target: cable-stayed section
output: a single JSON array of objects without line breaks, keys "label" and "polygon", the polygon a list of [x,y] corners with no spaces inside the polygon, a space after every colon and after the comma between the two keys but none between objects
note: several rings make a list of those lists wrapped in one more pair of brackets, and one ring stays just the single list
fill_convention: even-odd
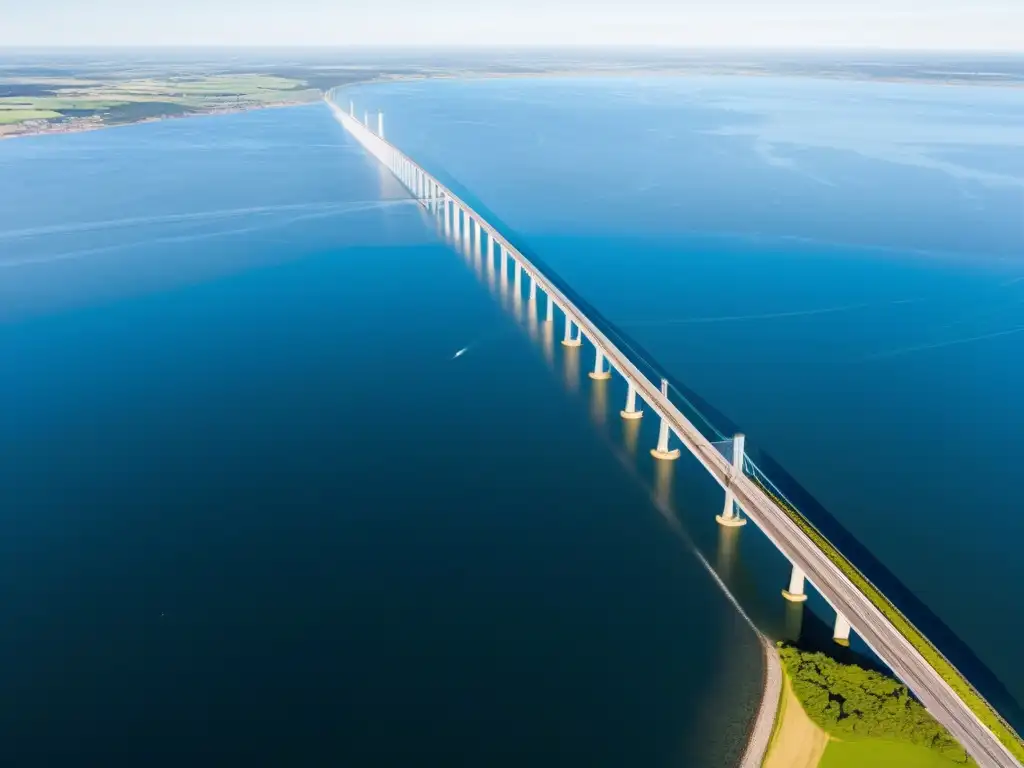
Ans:
[{"label": "cable-stayed section", "polygon": [[458,241],[475,244],[476,252],[486,252],[489,269],[499,257],[503,281],[512,267],[517,291],[527,283],[532,297],[542,292],[546,299],[546,322],[553,322],[555,310],[564,316],[565,346],[580,347],[584,337],[595,350],[594,378],[607,378],[614,372],[622,377],[629,388],[623,418],[639,418],[644,413],[636,409],[636,399],[642,400],[659,421],[658,444],[651,452],[657,461],[678,460],[684,448],[724,490],[726,504],[717,519],[722,526],[741,526],[748,520],[754,523],[792,564],[789,599],[801,599],[804,582],[809,582],[836,612],[834,638],[846,644],[853,629],[981,765],[1002,768],[1022,768],[1024,742],[954,664],[893,603],[790,498],[761,467],[768,463],[763,456],[756,462],[747,454],[744,435],[714,426],[723,423],[706,404],[669,376],[643,348],[611,323],[537,257],[511,243],[508,236],[452,189],[383,138],[383,117],[378,115],[374,132],[367,114],[364,123],[355,118],[353,105],[343,110],[333,90],[326,99],[339,122],[360,145],[379,160]]}]

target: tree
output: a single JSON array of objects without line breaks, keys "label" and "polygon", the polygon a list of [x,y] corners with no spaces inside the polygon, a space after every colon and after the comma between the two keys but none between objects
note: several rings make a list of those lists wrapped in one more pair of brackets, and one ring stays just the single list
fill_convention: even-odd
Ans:
[{"label": "tree", "polygon": [[965,751],[910,693],[902,683],[883,674],[854,665],[843,664],[819,652],[808,652],[780,643],[780,655],[791,679],[794,693],[812,720],[827,732],[840,738],[874,738],[911,743],[936,750],[952,761],[968,764],[974,764]]}]

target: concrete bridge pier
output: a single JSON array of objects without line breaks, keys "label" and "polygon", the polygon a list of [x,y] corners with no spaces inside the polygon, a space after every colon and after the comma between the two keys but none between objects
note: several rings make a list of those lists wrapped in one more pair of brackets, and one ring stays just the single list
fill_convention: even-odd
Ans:
[{"label": "concrete bridge pier", "polygon": [[[670,431],[668,422],[664,416],[662,416],[659,428],[659,435],[657,448],[651,450],[651,455],[656,459],[664,461],[674,460],[678,459],[681,453],[679,449],[669,449],[669,435]],[[663,377],[661,387],[662,396],[668,398],[668,382]]]},{"label": "concrete bridge pier", "polygon": [[522,270],[521,263],[517,260],[515,260],[514,275],[514,286],[513,288],[515,297],[521,297],[522,277]]},{"label": "concrete bridge pier", "polygon": [[479,220],[476,224],[476,227],[474,240],[475,250],[479,254],[481,250],[482,233]]},{"label": "concrete bridge pier", "polygon": [[464,239],[468,246],[471,230],[472,224],[472,220],[467,211],[463,210],[462,212],[464,224]]},{"label": "concrete bridge pier", "polygon": [[384,139],[384,117],[382,112],[378,110],[378,126],[377,133],[380,138]]},{"label": "concrete bridge pier", "polygon": [[591,379],[601,381],[611,379],[611,372],[604,369],[604,355],[602,351],[599,347],[595,347],[595,363],[594,370],[588,374]]},{"label": "concrete bridge pier", "polygon": [[504,281],[508,271],[507,265],[508,257],[508,252],[502,245],[501,250],[501,274]]},{"label": "concrete bridge pier", "polygon": [[[721,526],[732,527],[738,527],[746,524],[746,519],[736,514],[735,497],[731,489],[727,484],[725,501],[722,515],[716,516],[716,520]],[[745,436],[741,434],[736,434],[733,439],[733,449],[731,478],[742,474],[742,470],[745,452]]]},{"label": "concrete bridge pier", "polygon": [[851,644],[849,638],[851,629],[851,625],[844,615],[837,611],[834,629],[833,638],[835,643],[843,647],[847,647]]},{"label": "concrete bridge pier", "polygon": [[566,314],[565,321],[565,334],[561,343],[567,347],[579,347],[582,345],[581,334],[574,332],[574,325],[570,317]]},{"label": "concrete bridge pier", "polygon": [[663,415],[662,422],[657,429],[657,448],[650,450],[650,455],[661,461],[673,462],[679,458],[679,449],[674,449],[669,452],[669,424]]},{"label": "concrete bridge pier", "polygon": [[805,591],[805,573],[795,565],[792,568],[791,576],[788,589],[782,590],[782,594],[785,599],[791,602],[804,602],[807,598]]},{"label": "concrete bridge pier", "polygon": [[637,394],[635,386],[631,380],[627,380],[628,387],[626,405],[625,409],[620,412],[621,418],[629,420],[641,419],[643,415],[643,411],[636,408],[636,404]]},{"label": "concrete bridge pier", "polygon": [[548,294],[546,304],[546,312],[545,323],[553,323],[554,317],[554,303],[552,298],[550,294]]},{"label": "concrete bridge pier", "polygon": [[487,265],[486,269],[488,286],[490,291],[494,293],[496,289],[495,268],[495,242],[493,236],[489,236],[485,256]]},{"label": "concrete bridge pier", "polygon": [[528,300],[535,303],[537,299],[537,282],[535,277],[531,275],[527,275],[530,281],[530,285],[529,294]]}]

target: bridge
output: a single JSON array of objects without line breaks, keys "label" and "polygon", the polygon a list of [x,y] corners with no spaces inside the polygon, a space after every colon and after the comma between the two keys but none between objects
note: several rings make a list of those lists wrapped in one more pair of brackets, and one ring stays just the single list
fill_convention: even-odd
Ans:
[{"label": "bridge", "polygon": [[792,567],[784,598],[796,602],[806,600],[806,584],[812,585],[835,611],[834,640],[846,646],[853,629],[981,766],[1000,768],[1022,768],[1024,744],[1012,728],[965,678],[890,601],[801,514],[745,454],[743,434],[713,442],[670,400],[668,381],[653,382],[623,350],[511,242],[451,190],[384,138],[383,114],[377,113],[372,128],[369,112],[360,122],[350,101],[347,110],[338,105],[339,91],[333,90],[326,95],[327,104],[346,131],[389,170],[428,211],[440,217],[445,228],[486,255],[489,270],[497,265],[504,280],[512,263],[515,294],[520,295],[525,281],[534,307],[539,291],[546,297],[544,322],[553,323],[556,311],[564,315],[564,346],[580,347],[585,337],[595,351],[591,378],[606,379],[617,373],[627,384],[627,398],[620,416],[631,420],[645,417],[638,398],[659,421],[659,437],[651,453],[658,462],[678,460],[682,450],[672,447],[673,438],[699,462],[724,490],[723,512],[715,518],[720,526],[740,527],[750,519],[787,558]]}]

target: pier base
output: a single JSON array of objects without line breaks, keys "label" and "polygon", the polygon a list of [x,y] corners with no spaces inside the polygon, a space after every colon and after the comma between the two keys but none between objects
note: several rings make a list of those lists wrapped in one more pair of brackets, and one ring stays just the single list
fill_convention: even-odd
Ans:
[{"label": "pier base", "polygon": [[656,459],[666,461],[677,460],[681,454],[680,449],[675,449],[664,451],[657,449],[651,449],[650,454]]},{"label": "pier base", "polygon": [[794,565],[792,569],[790,582],[787,589],[782,590],[782,594],[785,599],[791,602],[804,602],[807,598],[805,591],[805,586],[806,578],[804,572]]},{"label": "pier base", "polygon": [[594,380],[601,381],[610,379],[612,374],[609,371],[597,372],[592,371],[588,373],[589,377]]},{"label": "pier base", "polygon": [[851,626],[848,620],[841,614],[837,612],[834,630],[834,634],[833,639],[836,644],[847,648],[850,644],[849,635],[850,637]]},{"label": "pier base", "polygon": [[623,410],[620,412],[620,416],[624,419],[630,420],[639,419],[643,417],[643,410],[635,410],[631,411]]},{"label": "pier base", "polygon": [[720,526],[731,528],[737,528],[746,524],[746,519],[737,514],[734,493],[727,487],[725,500],[722,514],[716,516],[716,520]]},{"label": "pier base", "polygon": [[563,346],[570,347],[579,347],[582,345],[582,341],[579,337],[574,339],[570,338],[568,339],[563,339],[561,342]]}]

